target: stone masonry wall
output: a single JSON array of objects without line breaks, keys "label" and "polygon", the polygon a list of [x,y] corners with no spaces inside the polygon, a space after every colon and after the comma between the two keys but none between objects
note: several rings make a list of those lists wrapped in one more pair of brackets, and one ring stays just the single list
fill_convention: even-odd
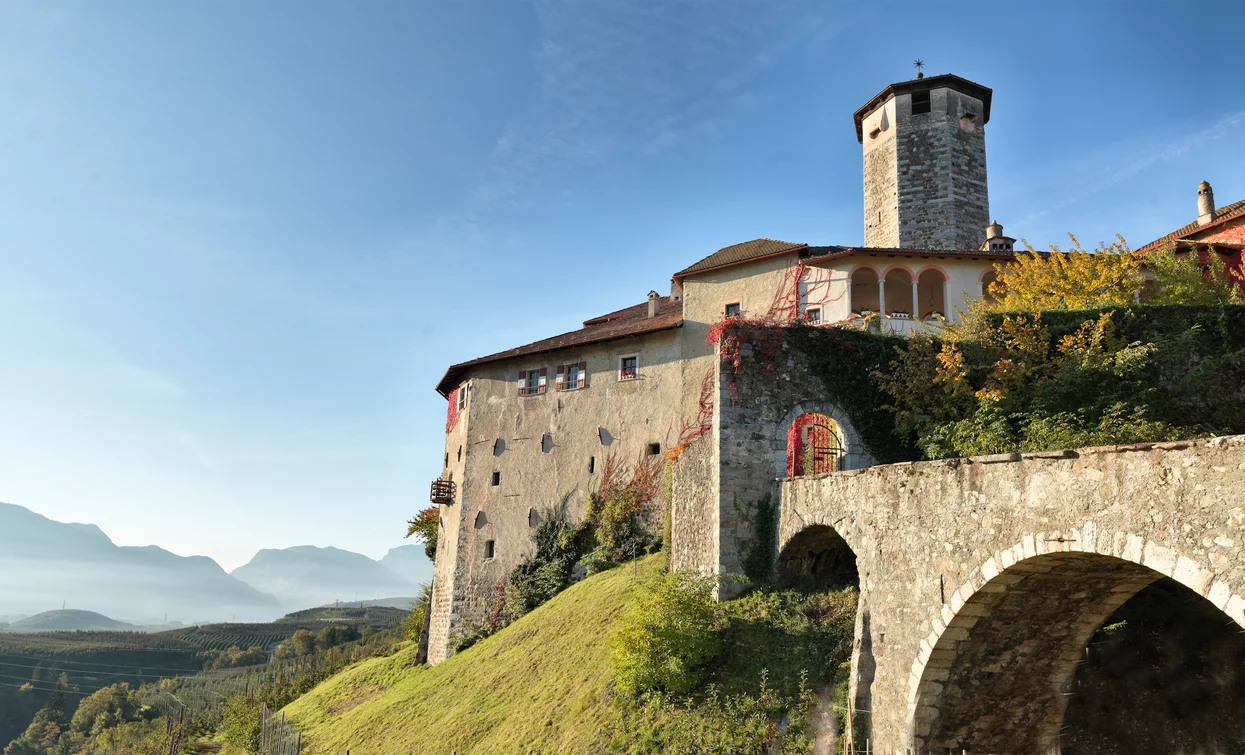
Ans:
[{"label": "stone masonry wall", "polygon": [[820,380],[810,372],[802,355],[784,344],[775,359],[764,364],[755,358],[754,347],[746,341],[742,348],[743,364],[737,373],[729,364],[721,364],[718,373],[718,391],[719,483],[717,495],[718,541],[717,572],[724,574],[742,574],[744,557],[756,534],[753,528],[757,505],[767,499],[777,503],[780,493],[778,480],[786,475],[787,431],[796,418],[806,412],[820,412],[829,416],[839,425],[847,451],[846,466],[854,469],[874,464],[842,409],[825,401]]},{"label": "stone masonry wall", "polygon": [[[931,90],[931,109],[929,113],[912,115],[910,94],[896,97],[897,125],[896,131],[897,149],[899,243],[900,247],[943,249],[977,249],[984,240],[989,214],[982,102],[950,89]],[[965,118],[971,112],[976,118]]]},{"label": "stone masonry wall", "polygon": [[1237,437],[889,465],[783,481],[779,546],[814,524],[834,527],[856,554],[876,669],[872,689],[872,738],[879,753],[950,747],[970,753],[1056,751],[1067,691],[1089,636],[1114,609],[1160,576],[1169,576],[1223,612],[1225,620],[1245,625],[1245,437]]}]

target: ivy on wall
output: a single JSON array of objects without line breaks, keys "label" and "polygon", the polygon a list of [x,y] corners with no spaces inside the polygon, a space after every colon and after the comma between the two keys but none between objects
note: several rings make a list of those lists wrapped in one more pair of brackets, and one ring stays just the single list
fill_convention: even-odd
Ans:
[{"label": "ivy on wall", "polygon": [[904,432],[897,428],[890,398],[880,387],[874,377],[875,373],[888,370],[898,350],[908,343],[904,338],[841,328],[821,328],[798,323],[784,329],[785,343],[804,357],[810,371],[820,379],[826,400],[839,406],[845,413],[871,455],[880,463],[890,463],[920,459],[913,434]]}]

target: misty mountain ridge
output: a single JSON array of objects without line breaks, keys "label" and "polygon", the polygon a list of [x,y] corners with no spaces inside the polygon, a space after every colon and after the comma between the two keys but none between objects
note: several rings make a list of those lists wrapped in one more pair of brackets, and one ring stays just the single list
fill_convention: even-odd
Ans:
[{"label": "misty mountain ridge", "polygon": [[47,611],[12,623],[0,631],[14,633],[57,631],[129,630],[139,629],[133,625],[112,619],[96,612],[81,610],[69,609]]},{"label": "misty mountain ridge", "polygon": [[251,562],[229,574],[210,557],[180,556],[157,546],[117,546],[97,525],[57,522],[17,505],[0,503],[0,614],[11,616],[33,615],[65,605],[143,624],[159,623],[168,618],[190,623],[221,621],[269,621],[287,612],[341,600],[418,595],[418,583],[431,578],[431,564],[423,558],[423,580],[408,551],[422,546],[400,546],[385,556],[394,569],[360,554],[339,549],[308,546],[261,550]]},{"label": "misty mountain ridge", "polygon": [[[263,549],[248,563],[234,570],[231,575],[257,589],[276,595],[289,610],[329,604],[338,601],[345,603],[378,598],[419,595],[419,572],[401,551],[408,546],[392,549],[386,557],[397,569],[363,555],[333,547],[296,546],[283,549]],[[430,579],[431,566],[424,558],[424,571]]]}]

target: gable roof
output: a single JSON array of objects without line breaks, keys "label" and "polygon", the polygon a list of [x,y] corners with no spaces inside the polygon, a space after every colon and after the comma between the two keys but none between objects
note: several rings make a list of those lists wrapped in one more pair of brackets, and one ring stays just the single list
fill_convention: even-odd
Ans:
[{"label": "gable roof", "polygon": [[648,303],[646,302],[584,321],[581,329],[450,366],[436,387],[437,392],[448,398],[450,392],[458,386],[470,368],[517,358],[537,355],[558,350],[598,343],[680,327],[683,320],[683,301],[659,296],[656,316],[648,318]]},{"label": "gable roof", "polygon": [[1139,254],[1154,251],[1172,242],[1185,239],[1216,227],[1221,224],[1238,218],[1245,217],[1245,198],[1225,206],[1214,211],[1211,222],[1205,225],[1199,225],[1196,220],[1178,229],[1144,245],[1136,250]]},{"label": "gable roof", "polygon": [[725,247],[673,275],[677,282],[687,275],[726,267],[745,262],[779,255],[808,248],[808,244],[789,242],[765,238],[760,238]]}]

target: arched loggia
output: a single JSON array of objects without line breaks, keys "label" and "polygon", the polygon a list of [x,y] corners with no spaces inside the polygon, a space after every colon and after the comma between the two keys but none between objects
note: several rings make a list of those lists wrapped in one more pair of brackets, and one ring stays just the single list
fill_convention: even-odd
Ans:
[{"label": "arched loggia", "polygon": [[[1232,723],[1219,732],[1223,742],[1238,742],[1245,731],[1245,666],[1245,644],[1238,627],[1213,601],[1228,600],[1209,580],[1178,572],[1198,590],[1163,575],[1174,571],[1175,556],[1137,538],[1132,559],[1103,553],[1061,549],[1069,544],[1061,536],[1041,536],[1040,550],[1033,537],[987,562],[977,576],[954,592],[913,667],[910,706],[911,742],[920,750],[978,753],[1102,753],[1155,751],[1137,741],[1158,731],[1159,742],[1172,742],[1182,722],[1164,714],[1162,704],[1152,706],[1149,714],[1161,716],[1157,721],[1141,721],[1136,712],[1139,689],[1123,689],[1102,669],[1088,668],[1087,647],[1111,618],[1127,613],[1133,598],[1143,601],[1157,590],[1173,591],[1179,600],[1159,601],[1167,607],[1194,600],[1193,621],[1217,640],[1205,646],[1224,656],[1216,666],[1223,677],[1211,687],[1221,696],[1227,693]],[[1128,701],[1109,713],[1076,699],[1079,687],[1087,694],[1107,694]],[[1165,670],[1159,677],[1167,685],[1184,678],[1182,668]],[[1214,747],[1186,751],[1221,751]],[[1081,729],[1070,731],[1069,721]]]}]

